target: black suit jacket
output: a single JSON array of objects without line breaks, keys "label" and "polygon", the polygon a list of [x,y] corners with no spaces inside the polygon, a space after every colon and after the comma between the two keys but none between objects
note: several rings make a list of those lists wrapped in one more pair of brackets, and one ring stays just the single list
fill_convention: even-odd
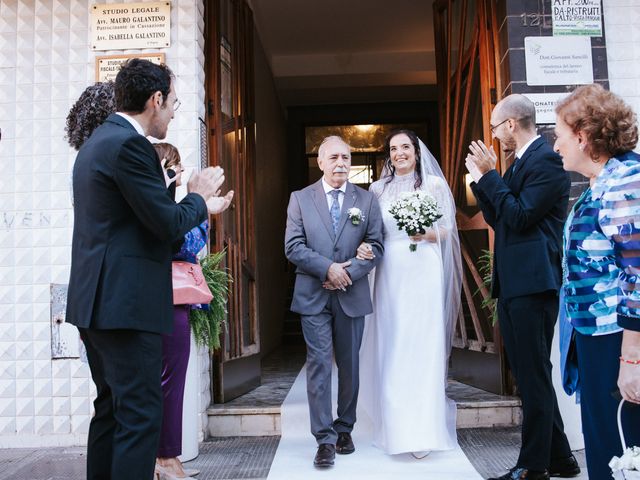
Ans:
[{"label": "black suit jacket", "polygon": [[485,219],[495,232],[492,297],[509,298],[559,289],[561,284],[561,256],[562,230],[567,211],[570,183],[568,175],[563,169],[561,158],[542,137],[532,143],[518,162],[515,174],[511,165],[502,178],[495,169],[482,176],[478,183],[472,183],[471,187],[477,198]]},{"label": "black suit jacket", "polygon": [[101,329],[129,329],[168,334],[172,329],[172,288],[171,273],[172,243],[182,238],[186,232],[203,221],[208,213],[203,197],[190,193],[177,205],[166,187],[158,158],[152,145],[144,136],[138,134],[131,124],[119,115],[112,114],[92,135],[80,149],[73,170],[74,222],[70,281],[68,291],[66,320],[79,327]]}]

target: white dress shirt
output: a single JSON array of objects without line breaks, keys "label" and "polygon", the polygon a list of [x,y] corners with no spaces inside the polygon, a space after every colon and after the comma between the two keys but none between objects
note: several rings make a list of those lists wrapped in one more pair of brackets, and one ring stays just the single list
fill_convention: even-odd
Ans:
[{"label": "white dress shirt", "polygon": [[[331,193],[335,188],[328,184],[323,177],[322,179],[322,183],[326,196],[328,207],[330,211],[333,200],[333,197]],[[342,210],[343,200],[346,193],[347,182],[345,181],[338,189],[343,193],[338,195],[338,198],[340,210]]]},{"label": "white dress shirt", "polygon": [[136,120],[132,117],[124,113],[120,112],[116,112],[116,114],[120,116],[129,122],[135,129],[139,134],[146,137],[146,135],[142,127],[137,120]]},{"label": "white dress shirt", "polygon": [[517,159],[521,159],[526,152],[526,151],[533,142],[539,138],[540,138],[540,135],[536,135],[521,148],[515,154]]}]

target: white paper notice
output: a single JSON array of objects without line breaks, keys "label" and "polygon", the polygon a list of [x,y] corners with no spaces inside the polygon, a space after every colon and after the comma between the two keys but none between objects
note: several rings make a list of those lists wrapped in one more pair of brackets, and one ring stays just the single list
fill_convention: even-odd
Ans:
[{"label": "white paper notice", "polygon": [[545,85],[580,85],[593,83],[593,71],[591,47],[591,38],[586,36],[571,36],[547,37],[524,37],[525,49],[526,75],[527,84],[532,86]]}]

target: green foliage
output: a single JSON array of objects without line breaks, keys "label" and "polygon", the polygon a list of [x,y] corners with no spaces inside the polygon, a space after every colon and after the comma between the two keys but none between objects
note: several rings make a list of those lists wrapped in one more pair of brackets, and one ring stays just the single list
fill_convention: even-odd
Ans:
[{"label": "green foliage", "polygon": [[[483,250],[478,260],[478,270],[482,278],[484,285],[489,292],[491,291],[493,257],[493,253],[489,250]],[[488,295],[489,296],[483,298],[481,306],[491,312],[491,320],[493,326],[497,321],[497,300]],[[477,294],[480,290],[478,288]]]},{"label": "green foliage", "polygon": [[200,263],[205,278],[213,296],[208,310],[194,309],[190,310],[190,323],[197,345],[205,346],[213,350],[220,348],[220,335],[222,326],[226,321],[229,286],[233,280],[227,268],[220,266],[226,254],[225,249],[224,251],[208,254]]}]

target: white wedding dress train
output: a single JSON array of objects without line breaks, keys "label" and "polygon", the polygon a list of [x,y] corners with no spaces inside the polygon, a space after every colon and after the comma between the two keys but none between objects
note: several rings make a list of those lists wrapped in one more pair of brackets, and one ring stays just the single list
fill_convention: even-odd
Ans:
[{"label": "white wedding dress train", "polygon": [[[353,433],[356,451],[349,455],[336,455],[336,465],[330,471],[313,467],[313,458],[317,447],[316,442],[309,429],[309,411],[306,392],[306,369],[302,368],[281,409],[281,427],[282,435],[268,475],[268,480],[370,480],[387,480],[396,478],[404,480],[482,480],[459,446],[453,450],[433,452],[423,460],[417,460],[409,455],[387,455],[372,445],[372,432],[375,427],[364,414],[358,417]],[[337,403],[337,371],[334,365],[332,388],[334,410]]]},{"label": "white wedding dress train", "polygon": [[[360,388],[359,403],[373,425],[373,440],[375,445],[390,454],[431,450],[449,450],[457,447],[455,403],[445,396],[448,354],[445,321],[443,313],[444,279],[439,243],[421,242],[413,253],[409,249],[410,241],[405,232],[398,230],[395,220],[388,211],[389,205],[401,192],[413,190],[414,176],[405,176],[397,176],[387,184],[379,198],[385,229],[384,256],[376,270],[371,275],[374,313],[366,318],[364,335],[360,355]],[[437,192],[430,188],[440,180],[429,176],[423,188],[438,200]],[[372,191],[379,190],[381,186],[373,184]]]}]

